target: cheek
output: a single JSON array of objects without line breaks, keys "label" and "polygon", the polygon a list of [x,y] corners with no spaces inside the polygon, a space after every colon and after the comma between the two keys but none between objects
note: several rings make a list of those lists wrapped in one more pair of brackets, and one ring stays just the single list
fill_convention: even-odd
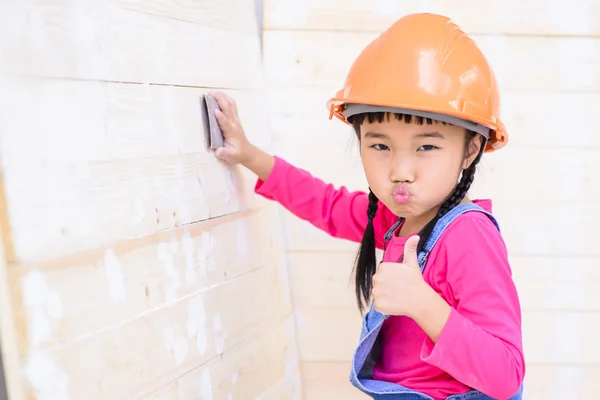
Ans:
[{"label": "cheek", "polygon": [[361,156],[362,165],[364,170],[365,176],[370,187],[375,191],[377,187],[385,185],[386,175],[382,173],[384,165],[384,159],[381,157],[377,157],[377,153],[372,151],[368,151]]},{"label": "cheek", "polygon": [[438,157],[429,161],[421,170],[421,183],[426,182],[431,192],[436,194],[438,196],[445,197],[451,192],[458,181],[462,165],[461,160],[446,154],[444,157]]}]

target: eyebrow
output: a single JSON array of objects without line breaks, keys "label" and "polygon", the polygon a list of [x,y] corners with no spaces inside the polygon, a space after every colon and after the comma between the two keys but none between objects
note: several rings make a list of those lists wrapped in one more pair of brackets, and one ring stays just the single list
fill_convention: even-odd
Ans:
[{"label": "eyebrow", "polygon": [[415,135],[416,138],[435,138],[442,139],[446,138],[440,133],[436,131],[431,131],[433,132],[426,132],[420,133]]},{"label": "eyebrow", "polygon": [[[415,138],[434,138],[442,139],[446,138],[440,133],[436,131],[431,131],[433,132],[425,132],[414,135]],[[389,136],[382,133],[370,131],[368,131],[364,134],[364,138],[383,139],[389,138],[387,137]]]},{"label": "eyebrow", "polygon": [[370,131],[368,131],[364,134],[364,138],[383,139],[389,138],[387,137],[389,136],[382,133]]}]

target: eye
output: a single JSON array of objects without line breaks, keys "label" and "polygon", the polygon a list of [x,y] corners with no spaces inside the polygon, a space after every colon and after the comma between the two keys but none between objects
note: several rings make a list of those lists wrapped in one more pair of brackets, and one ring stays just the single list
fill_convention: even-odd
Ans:
[{"label": "eye", "polygon": [[428,151],[434,150],[439,148],[433,145],[424,145],[420,147],[419,150]]},{"label": "eye", "polygon": [[389,147],[385,145],[381,144],[375,144],[371,146],[369,146],[376,149],[377,150],[382,151],[389,150]]}]

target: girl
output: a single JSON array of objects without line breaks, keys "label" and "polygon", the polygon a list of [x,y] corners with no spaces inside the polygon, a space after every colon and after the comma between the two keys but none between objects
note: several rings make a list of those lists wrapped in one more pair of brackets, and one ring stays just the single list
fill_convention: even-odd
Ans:
[{"label": "girl", "polygon": [[[231,164],[241,163],[258,175],[256,192],[285,206],[291,212],[333,236],[360,242],[354,273],[357,302],[362,311],[371,302],[363,323],[360,341],[354,354],[350,379],[353,385],[375,399],[521,399],[525,366],[522,347],[520,306],[504,243],[492,213],[490,200],[471,200],[466,196],[482,153],[498,150],[507,143],[507,135],[499,117],[499,100],[495,76],[476,44],[450,19],[429,13],[404,16],[365,48],[352,65],[343,89],[328,103],[330,114],[353,126],[360,143],[361,158],[370,189],[368,194],[334,187],[274,156],[267,154],[249,143],[239,120],[235,102],[223,93],[213,92],[222,112],[215,113],[227,144],[215,152],[217,157]],[[377,266],[376,248],[384,249],[383,261]]]}]

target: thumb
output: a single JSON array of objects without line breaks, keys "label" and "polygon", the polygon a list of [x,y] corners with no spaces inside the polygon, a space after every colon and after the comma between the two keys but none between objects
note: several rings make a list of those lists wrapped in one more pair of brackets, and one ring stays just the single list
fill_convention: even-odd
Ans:
[{"label": "thumb", "polygon": [[216,149],[214,153],[216,158],[231,164],[235,164],[236,163],[234,150],[229,148],[224,147],[220,147]]},{"label": "thumb", "polygon": [[405,244],[404,251],[404,255],[403,264],[414,267],[418,268],[417,246],[420,238],[416,234],[407,240]]}]

